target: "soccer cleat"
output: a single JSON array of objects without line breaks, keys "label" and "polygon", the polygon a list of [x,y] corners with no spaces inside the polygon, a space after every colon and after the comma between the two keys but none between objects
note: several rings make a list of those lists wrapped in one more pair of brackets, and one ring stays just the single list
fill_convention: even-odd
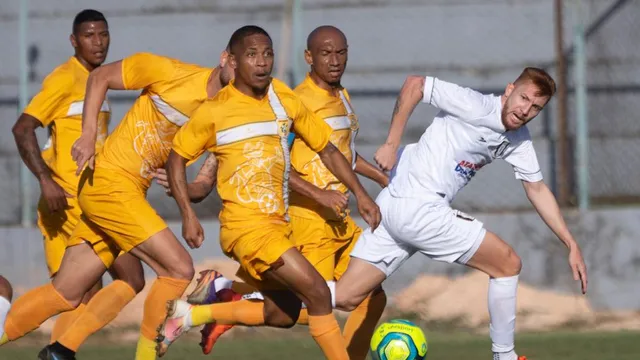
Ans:
[{"label": "soccer cleat", "polygon": [[527,360],[526,356],[520,356],[519,355],[518,360]]},{"label": "soccer cleat", "polygon": [[221,289],[216,289],[215,284],[216,279],[223,277],[222,274],[214,270],[205,270],[200,272],[200,276],[192,293],[187,297],[187,301],[191,304],[197,305],[210,304],[218,301],[217,292]]},{"label": "soccer cleat", "polygon": [[38,360],[76,360],[75,356],[68,356],[56,351],[55,350],[52,346],[53,345],[48,345],[41,350],[38,355]]},{"label": "soccer cleat", "polygon": [[[201,340],[200,345],[204,354],[206,355],[210,353],[218,338],[233,327],[233,325],[221,324],[214,323],[206,324],[201,331]],[[230,289],[222,289],[217,294],[220,303],[221,302],[237,301],[242,299],[242,295],[237,293]]]},{"label": "soccer cleat", "polygon": [[167,302],[167,315],[164,322],[160,326],[158,329],[158,333],[156,350],[158,357],[162,357],[167,351],[170,345],[179,337],[184,333],[190,330],[190,318],[193,305],[181,300],[172,300]]}]

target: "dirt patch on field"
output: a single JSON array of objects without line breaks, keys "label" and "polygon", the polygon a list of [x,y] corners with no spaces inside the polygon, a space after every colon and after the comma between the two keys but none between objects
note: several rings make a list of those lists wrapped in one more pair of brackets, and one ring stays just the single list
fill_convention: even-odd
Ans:
[{"label": "dirt patch on field", "polygon": [[[425,324],[447,324],[451,327],[460,327],[486,333],[488,326],[487,296],[488,276],[478,272],[471,272],[464,276],[453,278],[441,276],[424,275],[416,279],[413,284],[391,298],[386,317],[410,317]],[[517,307],[518,315],[516,326],[519,331],[542,331],[559,329],[590,330],[640,330],[640,312],[597,312],[593,310],[584,296],[560,293],[536,288],[521,283],[519,287]],[[119,315],[105,330],[128,329],[126,338],[134,341],[141,320],[146,296],[154,280],[148,278],[146,287]],[[197,272],[207,269],[216,269],[228,277],[234,278],[239,264],[225,259],[212,259],[196,265]],[[260,330],[237,327],[231,333],[246,332],[258,334]],[[53,323],[50,319],[39,329],[44,332],[50,332]],[[195,278],[186,292],[191,292],[195,284]],[[275,330],[279,333],[284,330]]]}]

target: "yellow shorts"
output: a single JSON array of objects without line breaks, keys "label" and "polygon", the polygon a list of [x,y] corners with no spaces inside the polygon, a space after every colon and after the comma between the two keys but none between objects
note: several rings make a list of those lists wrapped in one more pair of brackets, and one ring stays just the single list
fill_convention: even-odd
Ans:
[{"label": "yellow shorts", "polygon": [[38,215],[38,219],[37,224],[43,235],[44,249],[44,254],[50,277],[53,277],[58,271],[62,262],[63,257],[70,238],[80,218],[81,212],[78,202],[76,198],[67,198],[67,202],[69,206],[64,212],[54,213],[49,212],[44,198],[40,198],[37,211]]},{"label": "yellow shorts", "polygon": [[263,278],[262,274],[276,265],[280,257],[288,250],[295,247],[290,237],[292,228],[284,221],[282,224],[266,223],[256,227],[254,222],[251,226],[230,228],[221,224],[220,233],[220,240],[222,249],[225,254],[240,263],[240,268],[237,275],[247,283],[261,290],[271,290],[282,289],[282,285],[272,283]]},{"label": "yellow shorts", "polygon": [[345,272],[349,263],[351,250],[363,230],[348,215],[344,221],[327,221],[319,216],[316,220],[304,217],[290,216],[292,231],[292,237],[296,246],[323,277],[326,281],[338,280]]},{"label": "yellow shorts", "polygon": [[146,200],[146,193],[134,181],[118,171],[102,168],[96,168],[95,172],[85,171],[80,181],[79,204],[82,210],[82,215],[70,241],[70,246],[88,241],[107,267],[111,265],[121,250],[127,252],[145,241],[153,235],[165,229],[167,225]]}]

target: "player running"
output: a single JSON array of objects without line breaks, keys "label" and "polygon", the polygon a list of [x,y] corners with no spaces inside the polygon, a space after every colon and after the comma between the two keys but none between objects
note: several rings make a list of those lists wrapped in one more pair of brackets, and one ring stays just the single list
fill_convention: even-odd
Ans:
[{"label": "player running", "polygon": [[[292,189],[289,209],[292,237],[296,246],[318,271],[326,281],[338,280],[347,268],[352,248],[362,231],[345,211],[348,203],[348,189],[324,165],[320,157],[299,138],[294,143],[291,152],[291,161],[293,168],[289,182]],[[303,82],[294,90],[306,107],[317,115],[333,129],[330,140],[353,166],[356,173],[366,176],[377,182],[383,187],[387,185],[388,178],[382,171],[370,164],[355,152],[355,139],[359,126],[347,90],[341,86],[341,79],[346,67],[348,55],[347,37],[338,29],[332,26],[320,26],[308,35],[305,58],[311,69]],[[370,339],[386,304],[386,294],[380,289],[370,298],[365,299],[349,316],[343,332],[347,345],[350,359],[363,359],[367,356]],[[239,299],[232,289],[236,284],[225,280],[215,270],[202,273],[195,290],[189,298],[190,303],[205,303],[224,298]],[[203,188],[210,192],[215,183],[216,165],[215,158],[211,155],[189,188],[189,196],[194,200],[200,200]],[[203,328],[201,345],[205,354],[210,352],[218,337],[234,325],[210,323]],[[308,324],[308,313],[303,308],[296,324]],[[168,188],[165,176],[160,173],[158,183]],[[252,294],[250,298],[263,298],[257,294]]]},{"label": "player running", "polygon": [[[45,259],[51,279],[56,276],[71,235],[80,218],[81,211],[77,201],[78,179],[75,164],[71,157],[71,147],[80,135],[82,113],[87,79],[90,72],[101,65],[105,60],[108,52],[110,40],[108,24],[103,14],[95,10],[88,9],[80,12],[74,18],[70,41],[76,53],[46,77],[41,90],[30,102],[13,127],[13,132],[20,155],[27,166],[37,178],[40,185],[41,195],[38,207],[38,225],[43,235]],[[117,285],[104,292],[107,297],[113,297],[113,288],[120,288],[127,297],[133,298],[145,285],[140,261],[131,255],[125,255],[118,258],[110,269]],[[56,321],[51,334],[51,342],[56,341],[86,309],[86,304],[100,287],[102,281],[98,280],[96,287],[85,294],[81,304],[74,310],[60,315]],[[110,116],[110,105],[105,100],[99,109],[97,150],[101,148],[107,135]],[[47,127],[50,137],[44,149],[40,152],[35,129],[42,126]],[[85,337],[86,331],[80,331],[71,335],[76,338]],[[14,336],[11,324],[8,330],[10,337]]]},{"label": "player running", "polygon": [[[82,173],[78,199],[83,215],[73,234],[60,269],[53,283],[30,291],[16,301],[13,308],[17,314],[12,322],[13,310],[6,323],[24,324],[17,333],[21,335],[36,328],[46,319],[56,314],[74,309],[79,303],[83,294],[96,282],[113,262],[116,254],[122,250],[128,252],[146,262],[158,275],[146,300],[136,358],[140,360],[156,359],[155,344],[156,330],[164,318],[166,302],[181,296],[193,276],[193,264],[189,254],[146,200],[146,193],[155,169],[164,165],[175,133],[187,120],[189,115],[206,99],[214,96],[234,74],[226,66],[226,51],[221,58],[221,66],[214,70],[147,53],[139,53],[97,69],[89,76],[83,116],[82,134],[73,146],[72,152],[79,174],[87,163],[93,164],[100,108],[108,89],[144,90],[107,141],[95,161],[95,166]],[[99,322],[100,327],[108,323],[107,315],[114,317],[129,299],[121,296],[115,296],[109,300],[111,309],[119,309],[93,319],[81,315],[76,324]],[[57,355],[58,359],[72,358]]]},{"label": "player running", "polygon": [[193,306],[177,299],[170,303],[168,317],[160,331],[159,354],[163,354],[179,335],[190,328],[213,322],[253,326],[262,325],[289,327],[296,323],[303,300],[308,307],[310,332],[328,359],[348,359],[345,344],[332,311],[329,289],[320,275],[296,248],[287,219],[289,162],[288,135],[291,128],[321,158],[326,167],[353,191],[364,219],[374,228],[378,225],[378,209],[363,188],[344,156],[329,141],[331,128],[305,107],[291,89],[271,76],[274,59],[271,37],[263,29],[255,26],[245,26],[235,32],[229,41],[230,64],[235,70],[235,79],[212,100],[202,105],[175,137],[173,150],[167,163],[171,192],[181,210],[183,221],[183,235],[188,242],[197,244],[203,241],[202,228],[191,207],[185,175],[185,163],[195,158],[206,149],[216,154],[218,162],[218,192],[222,200],[220,241],[223,251],[241,264],[240,276],[261,290],[265,297],[264,303],[246,300],[208,305]]},{"label": "player running", "polygon": [[[503,159],[513,166],[516,178],[521,180],[528,198],[543,220],[569,249],[568,261],[575,280],[580,280],[583,294],[587,289],[587,272],[579,246],[568,230],[553,194],[545,185],[526,124],[537,116],[555,92],[555,82],[545,71],[535,68],[526,68],[514,83],[509,83],[501,96],[487,95],[432,77],[409,76],[397,99],[387,140],[376,152],[375,158],[382,169],[392,171],[390,185],[381,192],[377,199],[384,219],[377,229],[366,229],[351,254],[352,259],[345,274],[336,285],[336,304],[340,309],[352,310],[416,251],[438,261],[461,263],[490,275],[488,297],[493,360],[519,360],[514,348],[517,285],[522,262],[512,248],[495,234],[485,229],[480,221],[451,208],[450,204],[455,196],[471,179],[479,169],[497,159]],[[420,100],[441,109],[418,142],[398,150],[405,124]]]}]

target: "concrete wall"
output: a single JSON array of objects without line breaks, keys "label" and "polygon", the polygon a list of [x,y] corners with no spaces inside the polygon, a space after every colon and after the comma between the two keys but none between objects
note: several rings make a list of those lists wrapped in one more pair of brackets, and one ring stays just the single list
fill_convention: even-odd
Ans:
[{"label": "concrete wall", "polygon": [[[566,214],[569,225],[574,235],[581,245],[588,265],[589,285],[588,299],[596,309],[640,309],[640,289],[637,285],[640,281],[640,247],[637,240],[637,225],[640,220],[640,208],[621,208],[593,211],[581,218],[574,214]],[[567,251],[545,226],[535,213],[525,212],[506,215],[471,213],[485,223],[488,229],[495,232],[513,246],[523,261],[522,281],[539,287],[579,294],[579,285],[573,281],[567,262]],[[18,287],[32,287],[45,282],[47,278],[46,268],[43,262],[42,237],[37,229],[0,228],[0,273],[8,278]],[[419,275],[424,273],[458,275],[466,272],[463,266],[439,263],[417,254],[403,265],[383,286],[392,294],[408,285]],[[203,224],[206,239],[202,248],[189,251],[197,264],[206,259],[224,257],[219,246],[219,222],[206,220]],[[169,225],[176,235],[181,234],[181,224],[173,222]],[[364,225],[361,219],[357,219],[359,224]],[[147,269],[148,276],[153,274]]]}]

